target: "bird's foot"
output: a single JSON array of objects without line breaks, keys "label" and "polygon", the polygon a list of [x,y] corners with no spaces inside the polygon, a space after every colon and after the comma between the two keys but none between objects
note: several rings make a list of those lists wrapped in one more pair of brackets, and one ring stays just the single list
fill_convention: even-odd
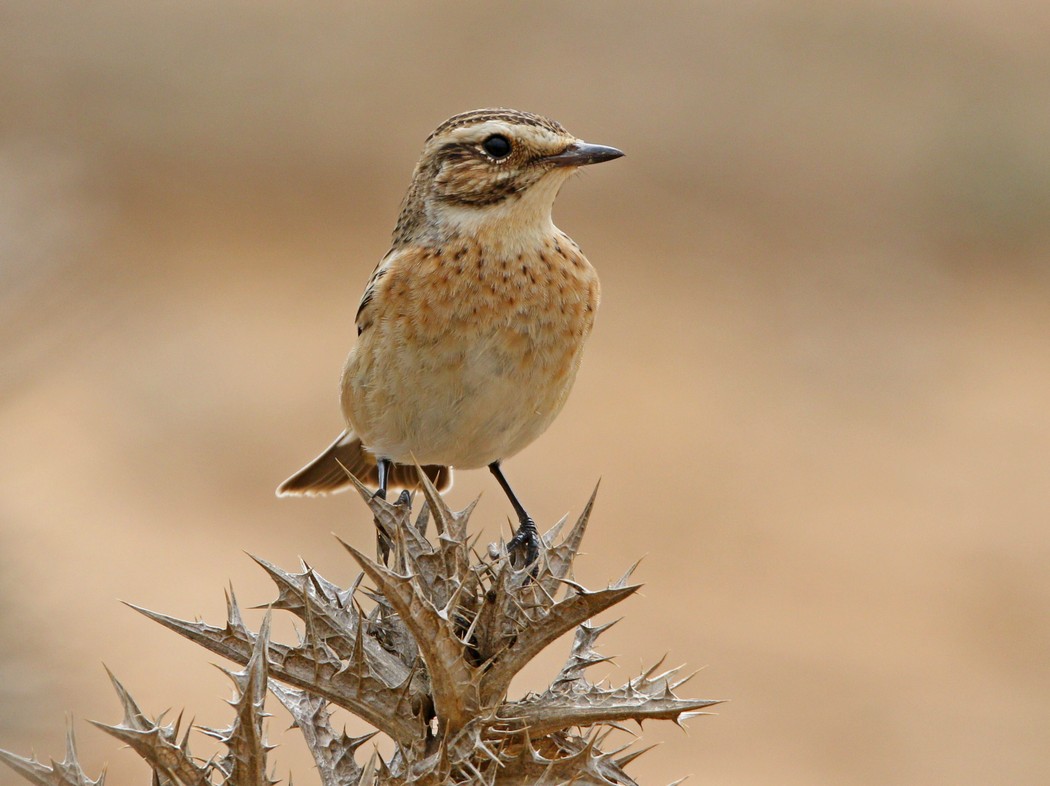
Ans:
[{"label": "bird's foot", "polygon": [[395,503],[394,503],[396,507],[402,507],[411,511],[412,501],[412,495],[407,489],[403,489],[400,493]]},{"label": "bird's foot", "polygon": [[[535,576],[537,566],[533,565],[538,561],[540,546],[540,540],[535,523],[531,518],[526,518],[521,521],[515,534],[507,545],[507,550],[512,559],[512,563],[517,567],[533,566],[532,572]],[[523,561],[520,556],[516,558],[516,552],[523,552]]]}]

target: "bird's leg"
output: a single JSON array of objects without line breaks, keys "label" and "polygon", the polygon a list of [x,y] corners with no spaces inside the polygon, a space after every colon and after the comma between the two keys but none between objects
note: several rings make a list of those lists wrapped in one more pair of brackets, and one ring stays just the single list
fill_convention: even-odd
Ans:
[{"label": "bird's leg", "polygon": [[[385,501],[387,496],[388,477],[393,463],[389,459],[379,458],[377,462],[378,488],[374,495]],[[389,565],[389,556],[393,545],[377,520],[375,521],[377,538],[377,557],[382,564]]]},{"label": "bird's leg", "polygon": [[378,488],[374,495],[386,501],[388,482],[388,477],[393,463],[388,459],[380,458],[377,462]]},{"label": "bird's leg", "polygon": [[488,466],[490,470],[508,497],[514,509],[519,521],[519,527],[507,546],[508,552],[513,553],[516,549],[524,548],[525,556],[525,566],[530,565],[536,561],[539,555],[540,541],[535,523],[525,510],[517,498],[503,474],[499,462],[495,461]]}]

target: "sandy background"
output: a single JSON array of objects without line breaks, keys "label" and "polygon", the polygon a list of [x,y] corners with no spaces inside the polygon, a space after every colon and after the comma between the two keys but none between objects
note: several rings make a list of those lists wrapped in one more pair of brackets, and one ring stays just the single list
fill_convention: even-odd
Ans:
[{"label": "sandy background", "polygon": [[[631,769],[641,783],[754,784],[1036,784],[1050,779],[1050,5],[1025,2],[853,2],[424,4],[94,3],[6,0],[0,8],[0,747],[60,755],[64,711],[75,714],[83,760],[93,774],[108,760],[111,784],[146,783],[145,768],[82,718],[120,718],[101,663],[113,668],[150,712],[183,707],[202,724],[225,724],[227,685],[209,655],[119,605],[118,598],[184,617],[220,620],[227,580],[249,606],[274,596],[245,550],[292,568],[300,554],[336,582],[355,574],[330,532],[369,545],[368,520],[355,498],[278,502],[272,489],[339,431],[336,385],[361,288],[382,253],[422,140],[448,114],[498,104],[547,113],[587,140],[622,147],[628,158],[588,172],[565,187],[555,215],[602,273],[603,304],[576,389],[559,422],[506,469],[533,514],[543,523],[580,510],[598,476],[604,479],[580,578],[601,585],[641,555],[645,588],[604,642],[625,678],[661,655],[702,668],[687,694],[732,701],[682,731],[651,724],[644,739],[665,742]],[[475,520],[491,540],[511,511],[487,473],[460,473],[450,499],[458,507],[484,492]],[[310,784],[315,777],[281,716],[271,722],[279,776]],[[514,689],[539,688],[565,659],[565,642],[552,647]]]}]

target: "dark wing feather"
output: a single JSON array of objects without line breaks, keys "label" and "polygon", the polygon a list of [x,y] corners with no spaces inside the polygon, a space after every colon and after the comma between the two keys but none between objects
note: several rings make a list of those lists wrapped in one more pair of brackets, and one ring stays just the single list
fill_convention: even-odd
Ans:
[{"label": "dark wing feather", "polygon": [[[378,471],[375,457],[365,449],[358,437],[348,430],[342,433],[322,454],[285,481],[277,489],[278,496],[322,495],[342,492],[353,486],[347,473],[352,474],[365,485],[378,486]],[[419,486],[415,466],[395,463],[388,479],[388,487],[414,489]],[[447,490],[451,486],[452,468],[439,465],[425,465],[422,469],[439,491]]]}]

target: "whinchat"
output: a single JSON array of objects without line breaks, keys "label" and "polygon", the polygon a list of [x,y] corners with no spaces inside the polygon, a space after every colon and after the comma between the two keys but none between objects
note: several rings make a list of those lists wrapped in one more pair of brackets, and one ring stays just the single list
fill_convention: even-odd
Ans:
[{"label": "whinchat", "polygon": [[389,487],[414,488],[417,462],[441,491],[450,485],[452,468],[489,468],[509,498],[520,523],[508,549],[525,548],[525,563],[534,562],[540,547],[535,525],[505,479],[500,465],[543,433],[563,407],[574,381],[599,301],[599,277],[576,243],[552,223],[551,209],[562,184],[580,167],[621,157],[620,149],[581,142],[555,121],[535,114],[507,109],[481,109],[457,115],[440,124],[426,141],[394,230],[391,248],[373,271],[356,313],[357,342],[346,361],[341,380],[341,404],[347,428],[323,453],[277,488],[278,496],[334,493],[350,487],[349,473],[376,486],[384,499]]}]

